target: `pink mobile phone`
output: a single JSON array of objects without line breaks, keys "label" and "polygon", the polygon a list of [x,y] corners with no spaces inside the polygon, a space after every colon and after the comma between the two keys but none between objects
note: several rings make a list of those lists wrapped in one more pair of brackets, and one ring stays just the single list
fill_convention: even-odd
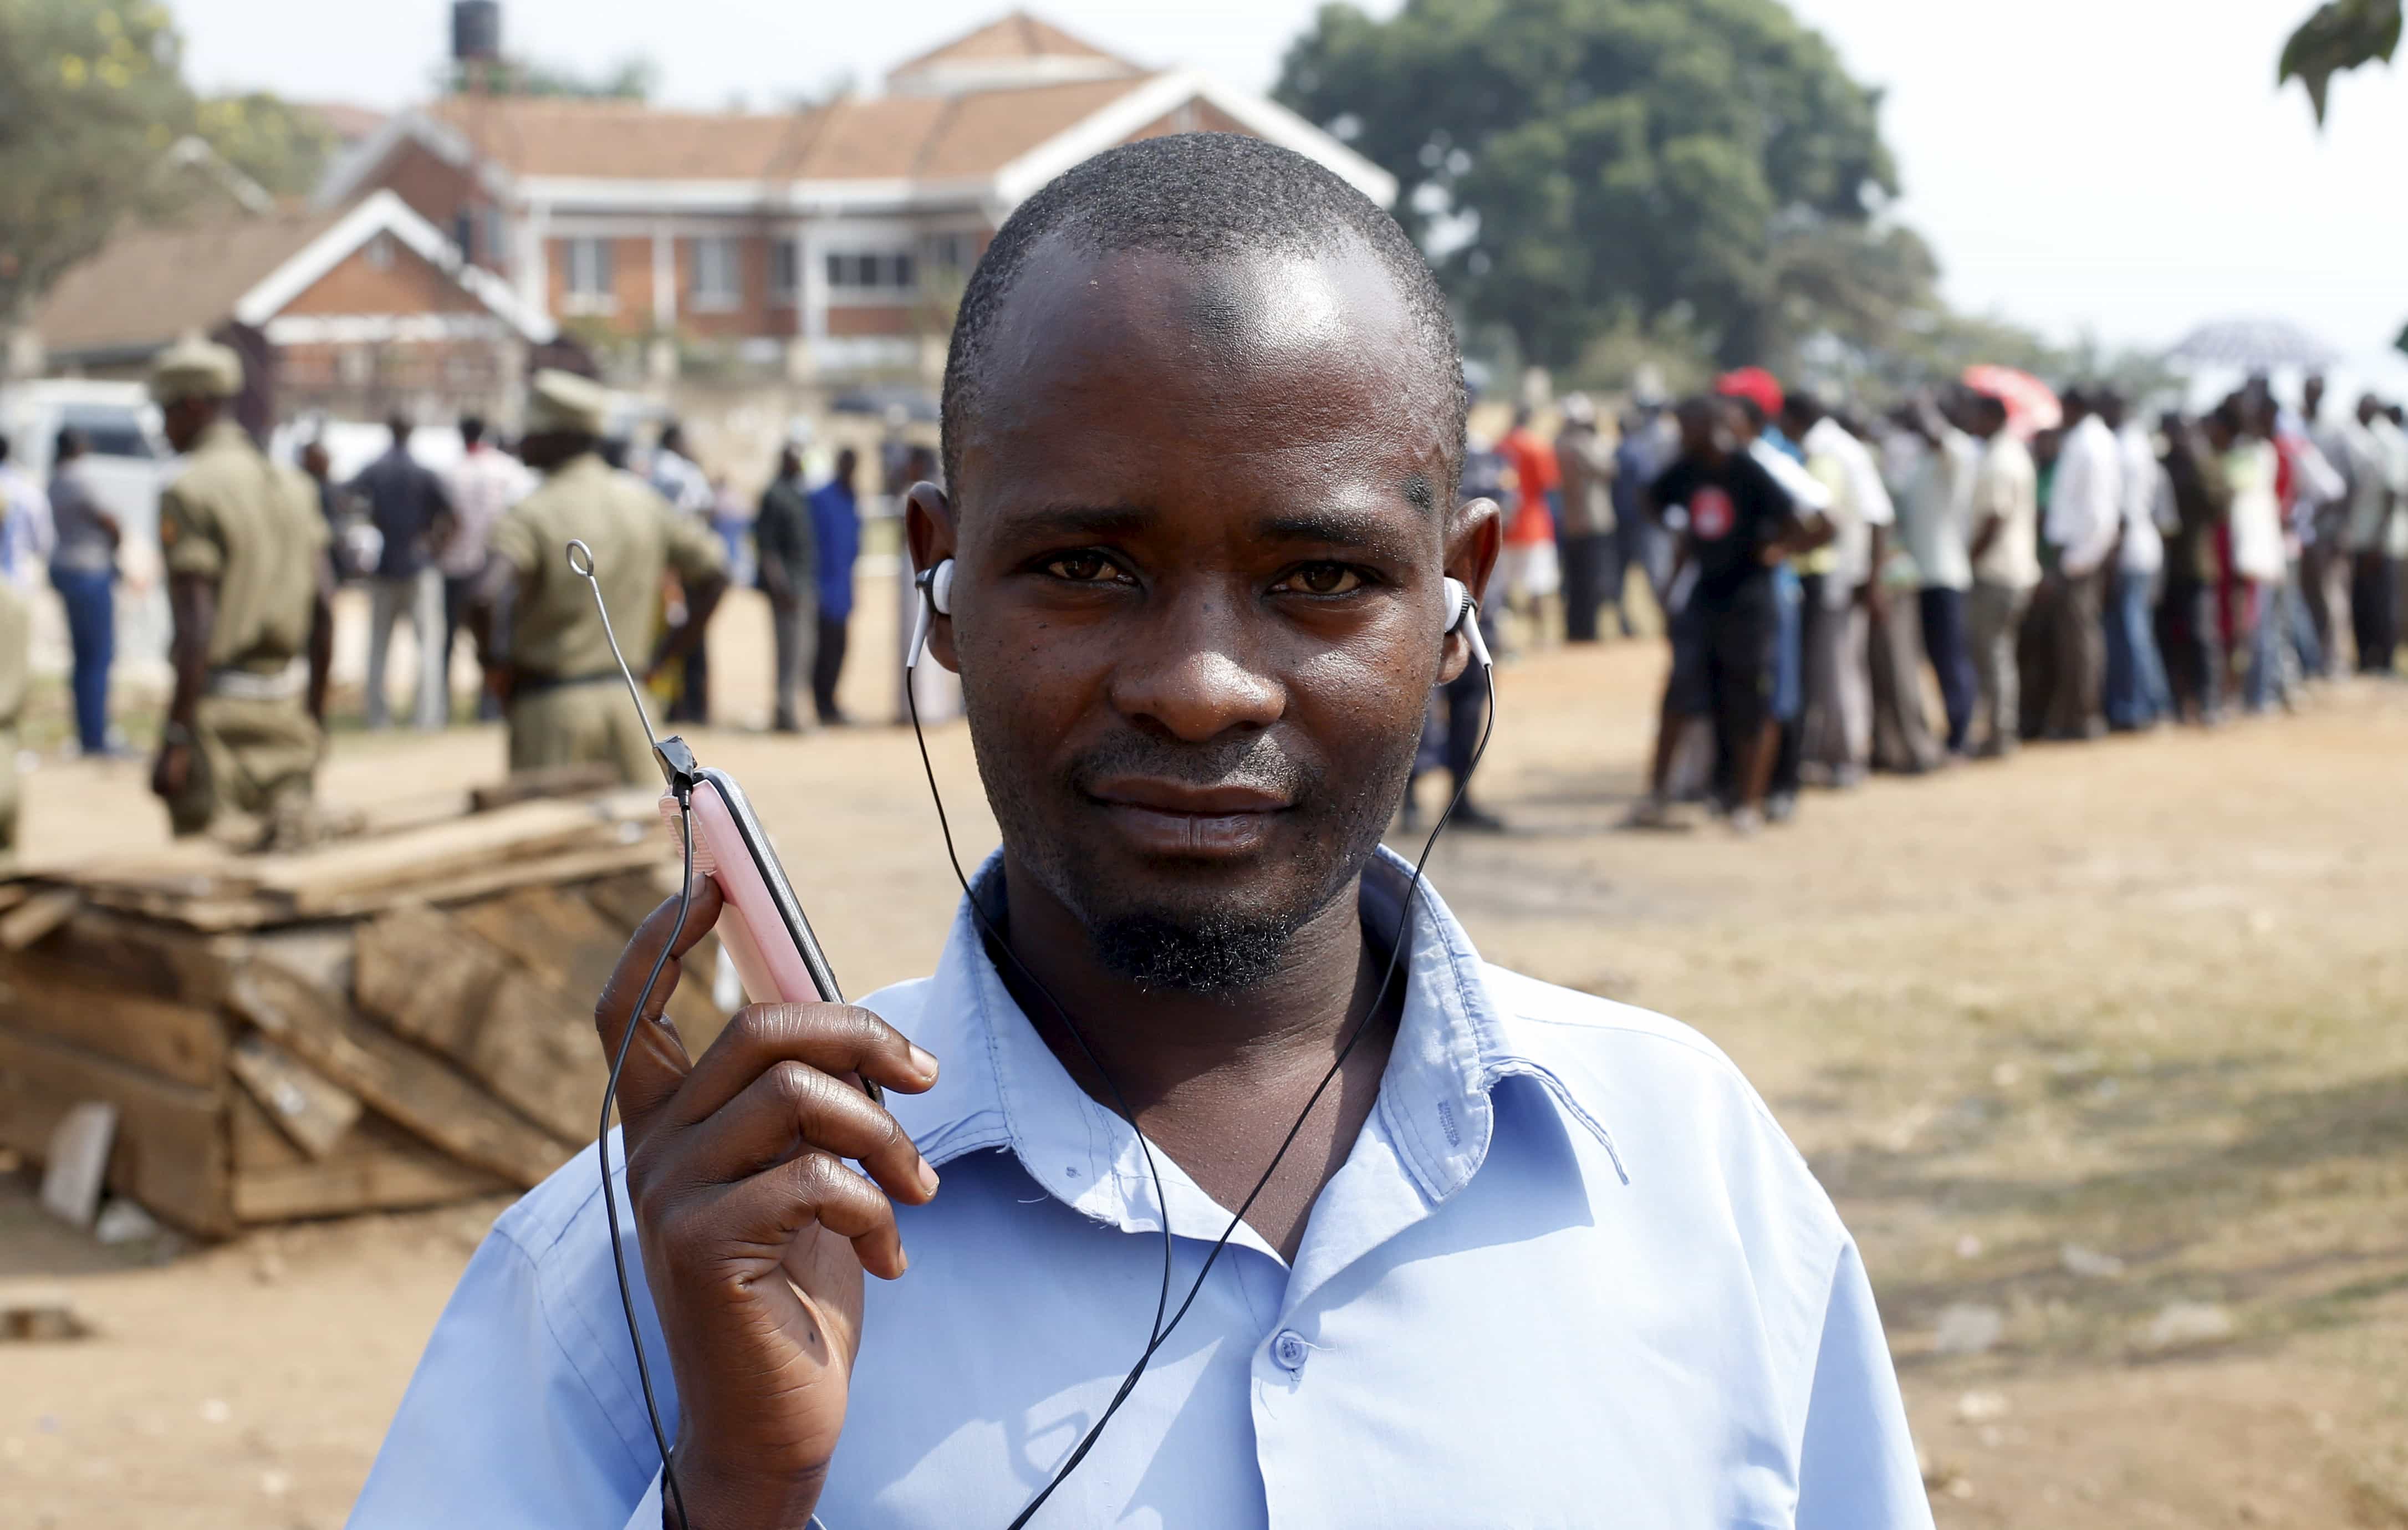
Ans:
[{"label": "pink mobile phone", "polygon": [[[725,900],[715,928],[752,1003],[842,1002],[842,995],[773,847],[740,786],[723,770],[702,766],[689,771],[695,873],[712,878]],[[681,840],[678,800],[672,793],[661,798],[660,808],[674,840]],[[864,1079],[863,1085],[873,1099],[881,1097],[879,1086]]]},{"label": "pink mobile phone", "polygon": [[[842,995],[768,837],[738,783],[723,770],[700,766],[681,737],[655,737],[640,690],[621,652],[589,546],[572,538],[565,548],[570,572],[588,582],[609,646],[669,792],[658,804],[673,844],[685,845],[686,832],[681,822],[681,793],[691,808],[692,872],[714,879],[724,900],[716,928],[752,1003],[842,1002]],[[883,1098],[879,1085],[864,1078],[861,1085],[873,1101]]]}]

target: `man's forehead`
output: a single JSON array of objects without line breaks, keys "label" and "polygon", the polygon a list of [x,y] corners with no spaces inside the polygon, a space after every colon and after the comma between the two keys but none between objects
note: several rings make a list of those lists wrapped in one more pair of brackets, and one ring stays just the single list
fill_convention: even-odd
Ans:
[{"label": "man's forehead", "polygon": [[1332,351],[1357,356],[1411,336],[1412,315],[1395,280],[1367,246],[1350,235],[1333,237],[1326,245],[1243,250],[1209,263],[1154,250],[1093,250],[1059,231],[1032,250],[1002,309],[999,341],[1012,352],[1042,351],[1056,365],[1094,350],[1116,357],[1156,355],[1185,364],[1268,366],[1301,359],[1324,362]]},{"label": "man's forehead", "polygon": [[1030,253],[985,350],[977,408],[964,423],[966,470],[982,455],[1050,450],[1064,433],[1118,435],[1133,445],[1169,436],[1225,451],[1261,455],[1346,440],[1386,454],[1437,452],[1440,472],[1455,431],[1451,379],[1440,379],[1410,305],[1376,255],[1351,236],[1323,248],[1246,251],[1209,265],[1150,250],[1089,251],[1057,233]]}]

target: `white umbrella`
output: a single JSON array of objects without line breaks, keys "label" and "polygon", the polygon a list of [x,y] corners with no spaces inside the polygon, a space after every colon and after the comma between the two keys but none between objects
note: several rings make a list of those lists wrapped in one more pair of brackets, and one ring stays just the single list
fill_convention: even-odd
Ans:
[{"label": "white umbrella", "polygon": [[2226,366],[2254,373],[2286,367],[2314,370],[2331,365],[2341,353],[2295,322],[2280,319],[2261,318],[2214,322],[2196,327],[2167,353],[2167,360],[2202,366]]}]

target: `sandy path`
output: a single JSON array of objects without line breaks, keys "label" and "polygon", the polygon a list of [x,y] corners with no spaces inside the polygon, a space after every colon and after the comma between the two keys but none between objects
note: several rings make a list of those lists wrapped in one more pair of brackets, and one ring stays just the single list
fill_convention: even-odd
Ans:
[{"label": "sandy path", "polygon": [[[2344,686],[2291,721],[2028,752],[2015,763],[1810,799],[1801,823],[1743,843],[1714,830],[1651,836],[1611,832],[1645,746],[1661,651],[1641,645],[1541,655],[1508,670],[1485,794],[1518,832],[1442,845],[1431,873],[1492,959],[1682,1016],[1723,1044],[1754,1077],[1855,1225],[1876,1276],[1945,1526],[2382,1525],[2408,1523],[2408,996],[2400,892],[2408,855],[2408,688]],[[0,1195],[0,1277],[38,1276],[67,1286],[102,1331],[85,1343],[0,1350],[0,1524],[332,1525],[340,1523],[428,1328],[492,1207],[288,1229],[149,1267],[43,1225],[14,1187]],[[927,969],[954,896],[908,735],[873,727],[787,742],[736,727],[695,740],[749,784],[801,881],[858,891],[812,902],[814,922],[853,993]],[[358,802],[486,779],[499,769],[499,736],[468,731],[346,738],[326,778],[329,794]],[[163,832],[133,770],[46,769],[29,784],[34,855],[152,842]],[[993,843],[965,733],[956,724],[930,739],[966,852]],[[713,644],[729,714],[763,682],[759,613],[738,605]],[[1950,1306],[1994,1312],[2000,1337],[1985,1354],[1937,1355],[1933,1339]],[[851,680],[861,715],[881,716],[885,686],[865,662]]]}]

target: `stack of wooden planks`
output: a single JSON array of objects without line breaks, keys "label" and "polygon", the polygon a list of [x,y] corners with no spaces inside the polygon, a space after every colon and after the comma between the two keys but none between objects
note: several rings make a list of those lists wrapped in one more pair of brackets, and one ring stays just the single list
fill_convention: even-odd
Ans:
[{"label": "stack of wooden planks", "polygon": [[[606,1070],[591,1023],[592,1006],[633,926],[672,888],[675,866],[650,794],[535,800],[426,817],[307,853],[239,857],[199,846],[133,863],[50,869],[0,882],[0,1145],[39,1161],[64,1112],[84,1100],[109,1101],[119,1111],[108,1186],[189,1233],[218,1237],[257,1223],[437,1203],[532,1186],[595,1137]],[[697,1051],[725,1022],[704,983],[687,982],[674,995],[669,1014]]]}]

